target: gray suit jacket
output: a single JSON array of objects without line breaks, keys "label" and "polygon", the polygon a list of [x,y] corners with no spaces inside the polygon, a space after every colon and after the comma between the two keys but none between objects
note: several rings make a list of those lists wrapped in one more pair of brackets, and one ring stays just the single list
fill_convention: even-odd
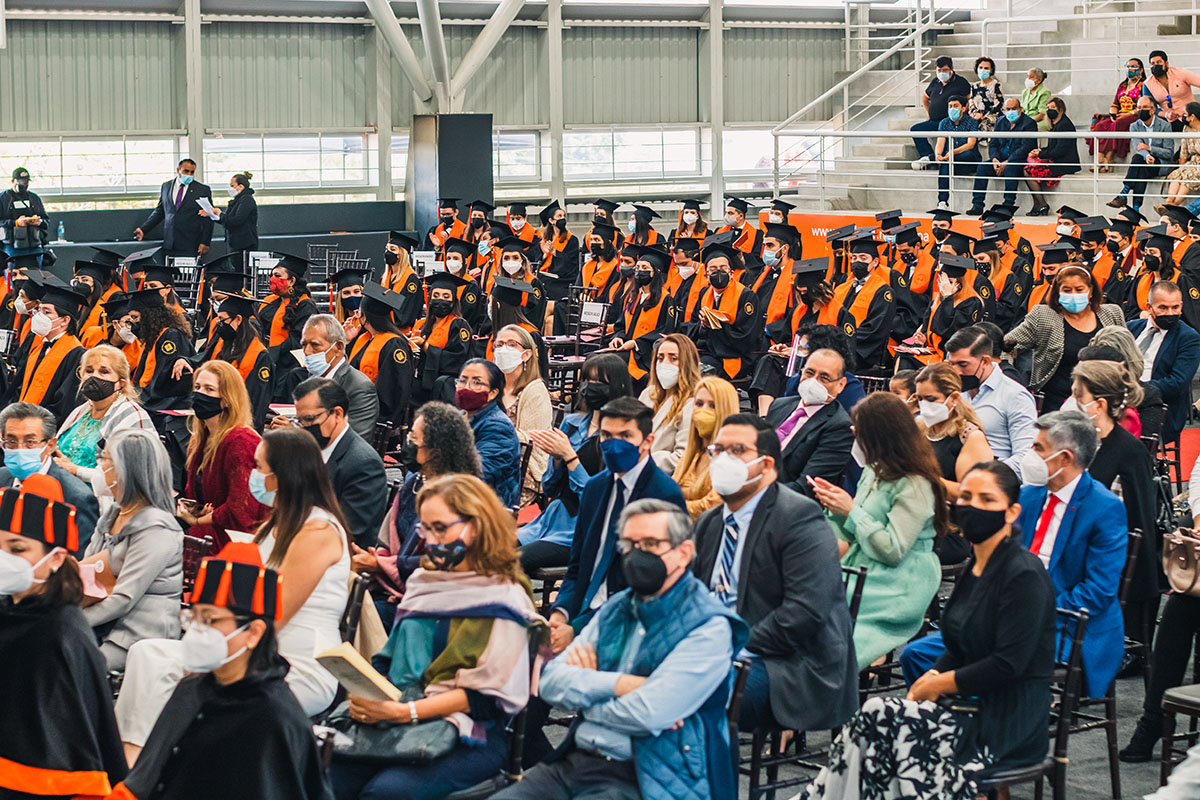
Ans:
[{"label": "gray suit jacket", "polygon": [[[76,522],[79,539],[79,552],[85,551],[93,534],[99,515],[99,505],[90,485],[82,481],[52,462],[46,474],[59,482],[62,488],[65,502],[76,507]],[[0,467],[0,487],[11,487],[16,485],[16,480],[7,468]]]},{"label": "gray suit jacket", "polygon": [[379,404],[375,384],[360,371],[350,366],[345,359],[329,378],[343,387],[349,396],[350,407],[347,411],[348,420],[351,428],[369,442],[374,440],[374,429],[379,413]]},{"label": "gray suit jacket", "polygon": [[[848,604],[840,568],[836,538],[817,503],[777,483],[767,488],[752,516],[739,567],[736,611],[751,627],[747,650],[765,660],[768,676],[770,705],[775,718],[786,728],[809,730],[837,728],[858,709],[856,660]],[[724,504],[702,514],[695,527],[696,557],[692,566],[697,577],[709,586],[724,536]]]},{"label": "gray suit jacket", "polygon": [[93,628],[115,622],[102,636],[102,641],[120,647],[120,664],[108,663],[110,669],[123,667],[124,653],[135,642],[149,638],[176,638],[180,637],[179,610],[182,587],[182,552],[183,532],[175,516],[156,508],[147,508],[135,513],[116,537],[108,535],[120,509],[115,503],[106,512],[99,523],[85,555],[93,556],[107,549],[113,571],[117,578],[112,594],[107,598],[83,610],[85,618]]},{"label": "gray suit jacket", "polygon": [[349,526],[348,532],[355,543],[364,548],[377,545],[380,528],[387,509],[387,484],[384,465],[380,456],[371,445],[353,430],[348,430],[331,453],[327,466],[336,497]]}]

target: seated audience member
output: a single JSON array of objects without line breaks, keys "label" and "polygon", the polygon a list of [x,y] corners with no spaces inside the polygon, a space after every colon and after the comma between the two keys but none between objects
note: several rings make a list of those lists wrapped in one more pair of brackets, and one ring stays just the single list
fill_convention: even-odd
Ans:
[{"label": "seated audience member", "polygon": [[1050,89],[1044,85],[1046,75],[1042,69],[1035,67],[1027,71],[1024,87],[1019,98],[1021,112],[1032,119],[1036,124],[1039,131],[1050,131],[1053,122],[1048,112],[1052,99]]},{"label": "seated audience member", "polygon": [[[493,340],[493,361],[505,376],[505,385],[501,402],[503,409],[512,421],[519,440],[523,444],[531,442],[529,431],[546,430],[552,426],[554,411],[548,390],[540,372],[538,351],[531,334],[519,325],[506,325],[498,331]],[[530,457],[522,488],[529,496],[538,491],[548,462],[548,454],[535,446]]]},{"label": "seated audience member", "polygon": [[654,442],[651,453],[657,465],[666,472],[673,473],[686,449],[693,410],[694,388],[700,377],[699,356],[693,341],[683,334],[673,333],[664,336],[653,344],[649,383],[639,397],[639,401],[651,408],[654,413],[653,424]]},{"label": "seated audience member", "polygon": [[520,488],[520,444],[513,424],[499,404],[505,384],[503,374],[493,362],[478,358],[467,361],[455,382],[455,403],[465,414],[471,426],[482,469],[481,478],[494,489],[507,508],[518,505]]},{"label": "seated audience member", "polygon": [[[1178,141],[1178,166],[1167,175],[1166,179],[1169,183],[1165,203],[1171,205],[1186,205],[1190,195],[1194,193],[1200,184],[1200,142],[1195,138],[1185,138]],[[1185,124],[1184,131],[1194,135],[1200,131],[1200,103],[1193,102],[1187,104],[1182,120]]]},{"label": "seated audience member", "polygon": [[1032,445],[1034,434],[1033,424],[1037,415],[1034,399],[1027,389],[1003,373],[994,352],[994,342],[980,326],[970,326],[955,333],[945,344],[947,361],[960,376],[961,385],[986,437],[994,457],[1011,467],[1020,475],[1019,466],[1022,458]]},{"label": "seated audience member", "polygon": [[[941,616],[946,647],[936,664],[913,684],[906,698],[873,697],[835,739],[829,767],[822,770],[808,790],[807,798],[859,798],[859,786],[890,786],[902,784],[911,797],[975,797],[977,781],[988,771],[1038,764],[1046,757],[1055,641],[1055,591],[1037,558],[1024,547],[1013,527],[1022,510],[1019,481],[1010,469],[992,460],[975,466],[964,477],[952,517],[972,546],[971,564],[958,580]],[[979,699],[979,714],[954,714],[943,702],[956,695]]]},{"label": "seated audience member", "polygon": [[1134,336],[1125,325],[1103,327],[1093,338],[1091,345],[1080,352],[1080,360],[1109,360],[1124,364],[1141,387],[1143,398],[1137,409],[1128,409],[1120,424],[1137,437],[1154,435],[1161,436],[1166,414],[1161,391],[1156,384],[1140,379],[1144,372],[1145,361]]},{"label": "seated audience member", "polygon": [[1135,210],[1141,210],[1147,185],[1171,170],[1175,146],[1175,140],[1154,135],[1171,132],[1171,124],[1164,118],[1155,114],[1155,104],[1152,96],[1144,95],[1137,100],[1137,118],[1129,127],[1130,133],[1143,135],[1130,138],[1130,145],[1132,154],[1120,194],[1108,202],[1109,207],[1122,208],[1129,206]]},{"label": "seated audience member", "polygon": [[[1093,123],[1092,130],[1125,132],[1129,130],[1132,123],[1137,120],[1137,102],[1142,95],[1145,80],[1147,76],[1142,59],[1134,57],[1127,60],[1125,76],[1118,85],[1108,114]],[[1130,143],[1129,139],[1102,139],[1097,143],[1099,168],[1100,173],[1112,172],[1112,166],[1117,159],[1123,160],[1129,153]]]},{"label": "seated audience member", "polygon": [[[379,402],[375,386],[367,376],[350,365],[346,357],[347,342],[344,329],[334,316],[327,314],[314,314],[304,323],[302,344],[305,360],[304,368],[295,370],[281,382],[287,390],[281,395],[288,398],[297,384],[310,377],[328,378],[343,388],[347,394],[350,405],[346,412],[350,427],[361,436],[367,439],[373,438],[379,413]],[[272,428],[288,424],[287,418],[277,417],[272,422]]]},{"label": "seated audience member", "polygon": [[553,755],[523,775],[522,780],[492,796],[498,800],[598,797],[661,800],[684,797],[728,799],[737,795],[726,716],[731,660],[747,642],[746,623],[718,600],[688,568],[697,552],[688,516],[674,503],[642,498],[624,507],[612,532],[630,588],[611,597],[582,629],[571,649],[548,663],[541,677],[540,694],[546,702],[581,714]]},{"label": "seated audience member", "polygon": [[52,459],[57,447],[54,416],[45,407],[18,401],[0,411],[0,440],[3,444],[4,466],[0,470],[0,488],[19,488],[22,482],[34,474],[48,475],[60,485],[64,500],[75,509],[75,518],[79,536],[80,552],[87,547],[99,515],[99,506],[92,487],[69,473]]},{"label": "seated audience member", "polygon": [[[1055,188],[1063,176],[1080,172],[1080,156],[1078,150],[1078,140],[1069,138],[1048,139],[1045,147],[1036,147],[1029,152],[1026,170],[1026,183],[1034,203],[1030,216],[1047,216],[1051,209],[1042,192],[1044,188]],[[1044,110],[1050,131],[1072,133],[1076,130],[1075,125],[1067,115],[1065,101],[1059,97],[1053,97]]]},{"label": "seated audience member", "polygon": [[1033,362],[1030,389],[1043,394],[1043,409],[1057,409],[1070,394],[1070,374],[1078,360],[1078,351],[1088,345],[1093,335],[1102,327],[1122,323],[1125,317],[1117,305],[1102,304],[1102,293],[1089,271],[1080,265],[1066,265],[1057,271],[1045,303],[1032,307],[1024,320],[1005,336],[1005,348],[1012,350],[1032,352]]},{"label": "seated audience member", "polygon": [[916,378],[916,394],[920,427],[931,445],[948,496],[953,500],[957,498],[959,482],[970,468],[979,462],[992,460],[993,456],[981,423],[970,403],[963,398],[961,377],[950,364],[940,363],[924,368]]},{"label": "seated audience member", "polygon": [[843,566],[866,566],[868,571],[854,633],[855,650],[860,671],[919,632],[926,610],[941,580],[938,557],[933,552],[934,538],[948,532],[946,494],[929,441],[922,436],[906,404],[888,393],[876,392],[855,406],[853,414],[856,459],[864,469],[854,497],[823,478],[814,478],[813,490],[838,536]]},{"label": "seated audience member", "polygon": [[[68,555],[80,548],[70,506],[61,502],[62,493],[52,477],[35,474],[18,487],[0,489],[0,689],[0,705],[4,710],[5,733],[0,736],[0,793],[8,797],[42,797],[49,782],[87,796],[104,796],[128,771],[113,713],[105,662],[96,645],[95,636],[79,609],[84,593],[77,563]],[[27,513],[16,515],[18,500]],[[36,513],[36,508],[49,509],[49,513]]]},{"label": "seated audience member", "polygon": [[[965,98],[971,93],[970,81],[955,72],[952,58],[945,55],[937,57],[935,75],[923,92],[921,100],[927,119],[912,125],[911,130],[917,134],[938,131],[940,123],[948,117],[948,103],[953,98]],[[926,136],[916,135],[913,140],[919,156],[911,165],[914,170],[926,169],[935,165],[933,148]]]},{"label": "seated audience member", "polygon": [[987,159],[978,164],[973,190],[972,205],[967,213],[971,216],[981,215],[985,205],[988,182],[991,178],[1002,178],[1004,182],[1003,205],[1017,207],[1016,193],[1019,179],[1023,177],[1028,153],[1036,146],[1037,123],[1022,111],[1019,98],[1010,96],[1004,100],[1004,115],[996,121],[995,132],[1028,132],[1030,137],[994,137],[989,140]]},{"label": "seated audience member", "polygon": [[105,446],[98,464],[98,477],[115,501],[99,521],[83,561],[104,561],[103,570],[110,572],[116,583],[107,597],[84,609],[84,618],[95,630],[109,670],[122,672],[129,647],[143,639],[177,639],[180,634],[178,611],[182,588],[182,554],[183,532],[175,517],[170,465],[165,448],[153,431],[130,430],[117,433]]},{"label": "seated audience member", "polygon": [[199,367],[193,375],[192,409],[194,413],[186,463],[186,486],[178,503],[177,514],[189,528],[187,534],[209,540],[211,552],[219,551],[230,539],[228,531],[253,532],[268,515],[270,510],[254,498],[247,482],[254,467],[254,453],[261,439],[252,426],[252,410],[246,387],[235,367],[223,361],[210,361]]},{"label": "seated audience member", "polygon": [[710,476],[723,504],[705,513],[696,524],[694,572],[724,605],[750,624],[748,648],[751,668],[741,711],[740,728],[750,730],[769,725],[800,731],[837,728],[858,708],[856,662],[851,635],[851,624],[840,567],[837,540],[816,503],[778,483],[779,439],[771,423],[748,413],[726,417],[714,440]]},{"label": "seated audience member", "polygon": [[836,400],[846,386],[845,363],[840,354],[830,349],[819,349],[811,352],[803,367],[797,396],[788,396],[775,400],[765,418],[777,431],[782,451],[779,467],[780,479],[789,488],[812,498],[811,478],[819,477],[835,485],[840,484],[850,459],[853,437],[848,414]]},{"label": "seated audience member", "polygon": [[1161,50],[1153,50],[1149,56],[1151,75],[1144,83],[1144,95],[1148,96],[1157,106],[1157,116],[1172,124],[1172,130],[1178,132],[1182,130],[1183,120],[1187,105],[1193,101],[1193,88],[1200,88],[1200,75],[1188,70],[1170,65],[1167,54]]},{"label": "seated audience member", "polygon": [[[846,370],[843,374],[847,382],[836,397],[838,403],[848,414],[855,404],[866,396],[863,384],[853,372],[857,363],[856,347],[852,338],[847,336],[835,326],[819,324],[801,334],[801,356],[807,359],[809,354],[821,349],[829,349],[841,355]],[[794,396],[798,394],[799,383],[803,380],[802,369],[797,368],[795,375],[789,379],[783,396]]]},{"label": "seated audience member", "polygon": [[411,574],[389,641],[374,659],[375,667],[412,702],[378,701],[350,694],[348,715],[361,724],[406,724],[444,718],[456,727],[459,739],[450,752],[419,764],[372,765],[335,759],[330,774],[337,800],[389,797],[433,800],[492,777],[505,769],[509,745],[508,721],[528,703],[530,686],[528,627],[537,618],[527,581],[518,564],[514,520],[490,488],[475,476],[445,475],[425,485],[415,502],[426,552],[421,568]]},{"label": "seated audience member", "polygon": [[30,335],[23,352],[27,355],[22,364],[14,364],[9,395],[20,401],[45,406],[56,419],[64,419],[77,404],[79,387],[78,365],[84,350],[77,336],[86,298],[49,273],[37,271],[31,274],[26,284],[37,286],[40,300],[30,311],[28,330]]},{"label": "seated audience member", "polygon": [[1181,319],[1183,303],[1182,293],[1177,285],[1166,281],[1159,281],[1150,288],[1148,318],[1131,320],[1126,326],[1134,336],[1139,351],[1144,357],[1143,373],[1138,378],[1157,387],[1168,410],[1160,438],[1164,443],[1177,441],[1187,420],[1191,381],[1200,366],[1200,334]]},{"label": "seated audience member", "polygon": [[[910,399],[916,390],[915,378],[919,374],[919,370],[911,369],[898,371],[889,379],[888,390],[911,406],[916,404],[911,403]],[[913,412],[916,413],[915,407]]]},{"label": "seated audience member", "polygon": [[137,393],[131,381],[129,364],[122,353],[111,345],[100,344],[84,352],[80,362],[80,393],[85,401],[71,412],[58,428],[56,464],[90,486],[97,473],[97,461],[100,451],[99,442],[109,440],[120,430],[130,429],[155,430],[149,416],[137,401]]},{"label": "seated audience member", "polygon": [[[248,479],[254,497],[273,511],[254,536],[267,566],[279,573],[288,583],[278,627],[278,651],[291,664],[285,680],[307,716],[326,710],[334,698],[338,681],[315,660],[315,655],[340,643],[339,620],[347,600],[350,575],[349,542],[328,475],[313,436],[292,427],[266,433],[255,452],[256,466]],[[130,649],[124,681],[115,709],[128,760],[133,764],[145,743],[156,719],[186,670],[186,646],[173,640],[143,640]]]},{"label": "seated audience member", "polygon": [[550,455],[550,462],[542,478],[542,492],[549,502],[537,518],[519,529],[518,536],[521,547],[522,568],[527,572],[543,567],[567,566],[579,508],[579,498],[588,480],[604,468],[599,443],[600,408],[613,399],[632,396],[631,380],[624,359],[612,353],[599,353],[587,358],[581,370],[576,413],[567,414],[557,430],[533,431],[529,435],[536,447]]},{"label": "seated audience member", "polygon": [[686,502],[688,513],[694,521],[707,510],[721,504],[720,495],[712,488],[709,472],[710,459],[707,449],[726,418],[738,412],[739,401],[736,389],[728,382],[714,376],[705,376],[696,383],[692,421],[689,431],[687,447],[672,477],[679,485]]},{"label": "seated audience member", "polygon": [[966,96],[954,96],[949,99],[946,118],[939,123],[937,130],[941,135],[936,140],[934,156],[939,171],[938,184],[938,208],[948,209],[950,179],[954,176],[974,175],[981,158],[978,148],[978,136],[979,122],[966,112],[967,100]]},{"label": "seated audience member", "polygon": [[217,797],[271,800],[326,800],[331,797],[309,721],[285,681],[289,663],[279,654],[275,624],[282,617],[284,598],[278,572],[263,565],[258,548],[249,543],[234,543],[202,562],[186,614],[187,631],[184,635],[189,675],[178,684],[150,733],[144,752],[109,800],[169,797],[175,800],[210,800]]},{"label": "seated audience member", "polygon": [[416,497],[425,483],[443,475],[460,474],[477,476],[480,472],[480,463],[469,424],[459,410],[445,403],[430,401],[416,410],[407,442],[402,449],[402,464],[407,474],[382,524],[379,534],[380,546],[363,549],[352,543],[352,567],[355,574],[371,573],[374,577],[370,590],[385,626],[389,628],[395,615],[395,606],[403,595],[405,582],[420,564],[424,549],[418,526]]},{"label": "seated audience member", "polygon": [[383,463],[379,453],[349,426],[346,410],[350,401],[346,391],[331,379],[310,378],[297,386],[294,391],[297,424],[315,438],[327,468],[335,497],[347,524],[351,542],[360,547],[374,546],[386,511],[386,504],[379,501],[387,496],[387,481]]},{"label": "seated audience member", "polygon": [[1001,112],[1004,98],[1001,85],[997,77],[996,65],[992,57],[982,56],[975,60],[975,71],[979,81],[972,84],[968,101],[969,115],[977,121],[980,131],[992,131]]}]

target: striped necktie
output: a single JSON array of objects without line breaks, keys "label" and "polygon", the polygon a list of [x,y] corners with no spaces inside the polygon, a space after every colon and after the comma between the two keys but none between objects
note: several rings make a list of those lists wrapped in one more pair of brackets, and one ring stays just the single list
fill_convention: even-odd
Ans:
[{"label": "striped necktie", "polygon": [[728,605],[731,597],[735,596],[734,579],[734,563],[737,551],[740,531],[734,516],[730,514],[726,518],[721,550],[718,561],[715,585],[715,591],[719,599]]}]

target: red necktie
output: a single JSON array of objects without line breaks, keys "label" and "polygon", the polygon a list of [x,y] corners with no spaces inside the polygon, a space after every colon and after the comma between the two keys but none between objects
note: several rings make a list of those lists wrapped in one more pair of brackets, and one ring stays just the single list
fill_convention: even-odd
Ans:
[{"label": "red necktie", "polygon": [[1056,495],[1050,494],[1048,498],[1046,506],[1040,517],[1030,549],[1035,555],[1040,553],[1044,539],[1056,508],[1060,501]]}]

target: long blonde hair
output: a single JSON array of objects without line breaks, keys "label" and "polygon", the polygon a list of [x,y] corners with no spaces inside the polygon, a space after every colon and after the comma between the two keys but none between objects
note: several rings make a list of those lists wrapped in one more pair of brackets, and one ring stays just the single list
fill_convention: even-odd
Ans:
[{"label": "long blonde hair", "polygon": [[138,389],[132,380],[128,361],[124,353],[109,344],[99,344],[83,352],[79,365],[80,376],[88,363],[99,358],[104,358],[113,372],[119,379],[124,381],[124,387],[118,391],[123,396],[135,402],[139,399]]},{"label": "long blonde hair", "polygon": [[386,282],[383,283],[384,288],[391,289],[391,283],[411,265],[409,254],[405,248],[399,246],[397,256],[397,260],[396,264],[386,268]]},{"label": "long blonde hair", "polygon": [[522,365],[521,374],[514,385],[514,394],[518,394],[530,384],[540,378],[539,353],[532,336],[526,329],[516,324],[509,324],[498,330],[497,335],[507,332],[512,333],[519,341],[523,349],[531,353],[530,359]]},{"label": "long blonde hair", "polygon": [[193,416],[189,421],[190,437],[187,453],[187,463],[189,467],[198,470],[205,469],[212,463],[218,448],[228,434],[236,428],[244,427],[252,430],[252,409],[244,381],[236,368],[224,361],[214,360],[203,363],[195,372],[193,381],[202,373],[210,372],[216,375],[219,395],[224,405],[217,417],[217,428],[211,435],[206,424]]},{"label": "long blonde hair", "polygon": [[[950,415],[947,421],[951,423],[951,433],[961,436],[970,424],[982,431],[982,424],[972,407],[962,395],[962,379],[949,363],[941,362],[926,367],[916,376],[915,383],[931,383],[939,393],[947,397],[958,392],[958,401],[950,411]],[[920,427],[924,428],[924,423],[920,421]]]},{"label": "long blonde hair", "polygon": [[674,389],[674,402],[664,423],[675,423],[680,419],[687,401],[693,398],[695,386],[700,376],[699,358],[697,348],[690,338],[677,332],[660,337],[653,345],[650,369],[649,395],[654,413],[657,414],[671,393],[662,387],[655,368],[659,351],[663,343],[668,342],[675,344],[679,354],[679,369],[678,380]]},{"label": "long blonde hair", "polygon": [[[474,525],[475,537],[467,552],[469,567],[481,575],[502,577],[514,583],[524,584],[526,579],[521,569],[517,549],[516,522],[492,489],[476,476],[462,474],[447,474],[425,484],[415,499],[415,507],[418,515],[423,504],[432,497],[439,496],[451,510]],[[427,558],[422,558],[422,566],[429,570],[432,566]]]},{"label": "long blonde hair", "polygon": [[[698,381],[692,394],[693,399],[701,390],[707,390],[713,399],[716,420],[713,429],[713,437],[727,417],[737,413],[739,409],[739,401],[736,389],[727,380],[714,376],[705,376]],[[679,462],[673,475],[676,481],[681,480],[686,473],[699,466],[704,466],[700,489],[702,495],[708,493],[710,487],[707,469],[707,453],[705,449],[710,442],[704,440],[697,431],[693,415],[693,421],[688,432],[688,442],[684,453]]]}]

